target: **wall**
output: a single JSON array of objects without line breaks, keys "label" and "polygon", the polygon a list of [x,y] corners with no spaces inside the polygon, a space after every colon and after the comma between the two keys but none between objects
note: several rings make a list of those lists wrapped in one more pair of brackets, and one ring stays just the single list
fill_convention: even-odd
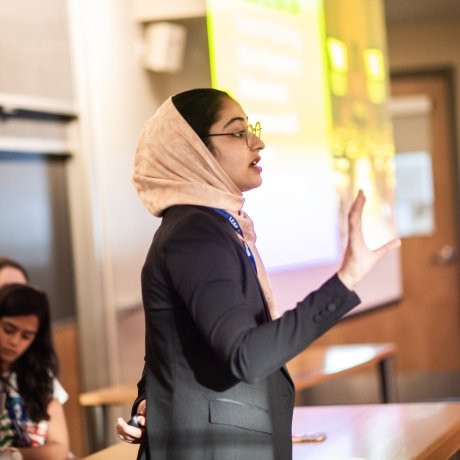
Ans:
[{"label": "wall", "polygon": [[[457,45],[460,39],[460,17],[456,16],[442,21],[420,22],[409,22],[388,24],[387,33],[390,66],[390,70],[404,70],[451,66],[456,70],[455,92],[457,97],[455,102],[457,113],[460,107],[460,50]],[[460,116],[457,116],[457,139],[460,139]]]},{"label": "wall", "polygon": [[118,380],[119,366],[117,354],[116,313],[118,309],[140,304],[140,266],[155,225],[137,198],[130,180],[133,154],[142,124],[158,105],[145,73],[139,64],[140,28],[132,19],[128,1],[102,1],[98,2],[69,0],[69,21],[71,33],[71,51],[75,89],[75,99],[79,108],[79,127],[77,135],[80,145],[71,177],[71,204],[74,226],[77,279],[79,283],[79,317],[81,325],[83,377],[85,388],[90,389]]},{"label": "wall", "polygon": [[13,2],[9,0],[0,0],[0,53],[2,72],[0,72],[0,92],[14,93],[51,98],[67,101],[72,100],[72,86],[68,32],[67,28],[65,3],[60,0],[46,0],[42,2],[36,2],[29,0],[20,0]]}]

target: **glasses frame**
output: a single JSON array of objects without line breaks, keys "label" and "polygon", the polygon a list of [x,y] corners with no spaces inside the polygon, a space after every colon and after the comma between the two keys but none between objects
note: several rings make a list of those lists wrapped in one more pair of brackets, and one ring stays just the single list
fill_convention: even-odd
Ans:
[{"label": "glasses frame", "polygon": [[245,130],[241,130],[236,132],[226,133],[208,133],[205,137],[224,136],[232,136],[238,139],[245,138],[246,144],[249,149],[252,149],[251,145],[250,145],[248,140],[250,135],[257,137],[259,139],[261,138],[261,134],[262,128],[260,122],[257,122],[253,125],[249,124]]}]

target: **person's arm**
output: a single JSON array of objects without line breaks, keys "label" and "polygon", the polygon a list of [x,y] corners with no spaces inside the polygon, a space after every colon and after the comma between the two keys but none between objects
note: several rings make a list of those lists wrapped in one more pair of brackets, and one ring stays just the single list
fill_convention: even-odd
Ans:
[{"label": "person's arm", "polygon": [[[166,260],[178,291],[184,300],[196,324],[212,348],[229,366],[233,374],[241,380],[250,382],[269,374],[284,364],[339,321],[341,317],[359,303],[359,299],[353,291],[354,287],[372,268],[384,254],[400,245],[400,241],[396,239],[375,250],[369,250],[364,242],[361,224],[362,213],[365,201],[364,194],[360,191],[349,213],[348,223],[349,235],[347,246],[339,272],[277,320],[259,326],[247,305],[241,291],[241,273],[233,271],[231,267],[241,267],[241,257],[233,251],[235,247],[213,218],[201,221],[194,216],[192,227],[185,227],[176,234],[165,253],[171,255]],[[116,428],[120,439],[132,443],[142,441],[143,431],[128,425],[123,419],[118,419]],[[140,395],[144,390],[144,375],[138,385]],[[145,414],[145,405],[142,413],[140,404],[136,412]],[[145,425],[145,417],[141,417],[141,424]]]},{"label": "person's arm", "polygon": [[17,448],[23,457],[23,460],[63,460],[67,457],[69,450],[69,439],[67,425],[63,407],[56,399],[53,399],[48,406],[48,414],[50,415],[50,419],[48,423],[48,429],[45,444],[42,446],[23,448]]},{"label": "person's arm", "polygon": [[255,306],[260,303],[253,291],[248,298],[248,287],[257,283],[256,276],[244,250],[232,233],[233,229],[228,229],[228,223],[210,213],[194,214],[184,218],[173,227],[158,252],[163,258],[175,291],[189,312],[196,326],[206,341],[223,363],[227,364],[229,371],[239,380],[251,383],[265,377],[281,367],[338,322],[346,313],[359,304],[359,298],[351,289],[361,280],[384,254],[399,244],[397,240],[388,244],[376,251],[369,250],[364,243],[361,227],[361,219],[365,198],[361,191],[349,213],[349,240],[341,270],[315,291],[309,294],[292,309],[285,312],[281,318],[261,324],[255,315]]}]

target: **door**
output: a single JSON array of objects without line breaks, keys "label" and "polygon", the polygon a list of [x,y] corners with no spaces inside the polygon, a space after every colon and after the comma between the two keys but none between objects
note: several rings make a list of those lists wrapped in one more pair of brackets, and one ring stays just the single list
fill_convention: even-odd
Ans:
[{"label": "door", "polygon": [[[403,300],[399,307],[403,313],[399,317],[402,322],[398,328],[404,335],[400,342],[405,348],[399,357],[404,361],[399,363],[403,368],[422,371],[460,371],[460,309],[458,223],[460,210],[458,196],[458,173],[453,132],[455,128],[452,104],[450,72],[442,71],[392,76],[391,89],[393,102],[410,101],[429,101],[418,105],[420,111],[417,115],[417,104],[412,104],[415,113],[408,111],[393,115],[395,139],[398,166],[398,155],[417,154],[419,158],[432,161],[418,161],[416,156],[410,158],[414,169],[405,171],[406,182],[398,185],[398,192],[412,187],[413,207],[423,202],[422,196],[429,197],[431,184],[433,197],[432,206],[420,206],[420,224],[407,229],[407,236],[403,236],[401,250],[403,285]],[[417,218],[414,212],[413,223],[417,224]],[[423,176],[430,178],[429,182],[423,181]]]}]

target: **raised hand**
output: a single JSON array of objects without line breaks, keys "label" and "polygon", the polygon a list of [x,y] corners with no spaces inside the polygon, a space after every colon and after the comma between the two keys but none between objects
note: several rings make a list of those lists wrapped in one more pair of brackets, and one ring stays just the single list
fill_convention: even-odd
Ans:
[{"label": "raised hand", "polygon": [[350,290],[354,290],[356,285],[374,266],[386,253],[399,247],[401,243],[400,239],[396,239],[392,240],[375,250],[370,250],[365,244],[362,231],[362,213],[366,199],[362,190],[359,190],[358,194],[350,209],[348,216],[348,242],[338,274],[339,278]]}]

